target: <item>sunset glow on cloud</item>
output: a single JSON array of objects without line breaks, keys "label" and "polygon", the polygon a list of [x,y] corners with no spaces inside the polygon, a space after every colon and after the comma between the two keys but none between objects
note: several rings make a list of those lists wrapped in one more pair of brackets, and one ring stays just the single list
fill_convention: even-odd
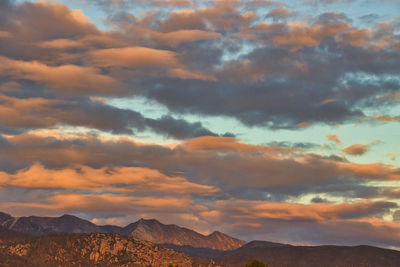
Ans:
[{"label": "sunset glow on cloud", "polygon": [[65,213],[74,214],[95,222],[117,222],[123,225],[140,218],[155,218],[165,223],[174,223],[206,233],[217,229],[245,240],[260,239],[297,244],[367,244],[400,249],[400,22],[398,1],[345,1],[193,0],[120,0],[26,1],[0,0],[0,210],[16,216],[29,215],[59,216]]}]

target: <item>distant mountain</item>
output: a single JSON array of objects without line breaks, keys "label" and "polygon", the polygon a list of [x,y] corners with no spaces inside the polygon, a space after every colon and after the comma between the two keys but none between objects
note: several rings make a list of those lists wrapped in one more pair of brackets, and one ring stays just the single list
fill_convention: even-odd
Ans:
[{"label": "distant mountain", "polygon": [[214,260],[222,266],[244,266],[248,261],[256,259],[262,261],[272,267],[325,267],[374,267],[378,266],[393,267],[400,267],[400,251],[379,248],[368,246],[357,246],[353,247],[343,246],[292,246],[286,245],[282,246],[268,247],[257,246],[253,247],[250,243],[234,251],[225,253],[222,257],[221,255]]},{"label": "distant mountain", "polygon": [[225,251],[212,249],[208,248],[198,248],[191,246],[185,245],[179,246],[181,245],[166,244],[162,246],[166,247],[171,248],[177,251],[182,252],[188,255],[195,257],[205,258],[210,259],[215,258],[232,253],[240,252],[249,248],[267,248],[276,247],[291,246],[287,244],[276,243],[267,241],[262,241],[256,240],[245,244],[241,247],[234,250]]},{"label": "distant mountain", "polygon": [[[286,244],[278,243],[266,241],[255,240],[245,244],[241,247],[233,251],[232,252],[238,252],[252,248],[268,248],[277,247],[292,246],[288,244]],[[232,253],[231,252],[227,252],[230,253]]]},{"label": "distant mountain", "polygon": [[8,229],[30,234],[39,235],[43,235],[51,233],[117,233],[123,228],[115,226],[98,226],[86,220],[81,219],[75,216],[69,215],[65,215],[58,217],[39,217],[35,216],[23,217],[13,217],[8,214],[0,212],[0,225]]},{"label": "distant mountain", "polygon": [[[12,267],[25,266],[36,266],[40,267],[61,266],[84,266],[86,267],[97,266],[170,266],[168,265],[187,267],[192,266],[207,266],[208,260],[196,259],[170,249],[157,246],[149,242],[113,234],[69,234],[40,236],[16,239],[9,239],[1,235],[9,231],[4,228],[0,228],[0,266],[8,266]],[[8,237],[12,232],[6,234]]]},{"label": "distant mountain", "polygon": [[219,232],[214,232],[211,234],[206,236],[189,229],[177,226],[178,225],[165,225],[156,220],[148,220],[140,219],[140,220],[123,228],[120,234],[137,238],[159,244],[171,244],[183,246],[191,246],[195,248],[207,248],[215,250],[232,250],[240,247],[246,243],[246,242],[229,236]]},{"label": "distant mountain", "polygon": [[229,236],[219,232],[215,232],[209,235],[203,235],[192,230],[174,225],[165,225],[154,219],[149,220],[141,219],[124,227],[113,226],[111,225],[99,226],[86,220],[81,219],[77,217],[69,215],[64,215],[60,217],[39,217],[35,216],[23,217],[14,217],[8,214],[0,212],[0,225],[8,229],[30,234],[39,235],[44,235],[52,233],[106,233],[119,234],[136,238],[158,244],[171,244],[181,246],[191,246],[197,248],[208,248],[214,250],[219,250],[224,251],[237,249],[247,242]]}]

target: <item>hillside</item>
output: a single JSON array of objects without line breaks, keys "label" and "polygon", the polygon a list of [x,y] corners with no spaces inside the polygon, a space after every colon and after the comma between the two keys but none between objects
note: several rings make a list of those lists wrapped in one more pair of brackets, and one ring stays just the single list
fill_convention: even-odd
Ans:
[{"label": "hillside", "polygon": [[52,235],[13,239],[9,239],[7,231],[3,228],[0,232],[5,233],[7,237],[0,236],[0,266],[38,266],[42,267],[53,266],[153,266],[167,266],[171,264],[182,266],[200,266],[201,261],[167,248],[157,246],[149,242],[113,234],[72,234]]}]

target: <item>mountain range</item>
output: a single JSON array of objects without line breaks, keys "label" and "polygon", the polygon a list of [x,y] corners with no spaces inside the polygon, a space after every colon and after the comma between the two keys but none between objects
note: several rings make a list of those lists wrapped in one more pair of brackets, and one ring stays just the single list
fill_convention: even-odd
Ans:
[{"label": "mountain range", "polygon": [[108,225],[100,226],[74,216],[66,215],[59,217],[14,217],[5,213],[0,213],[0,266],[39,266],[43,267],[52,266],[200,266],[214,267],[218,266],[227,267],[244,266],[251,260],[257,260],[262,261],[270,267],[369,267],[379,266],[392,267],[400,267],[400,251],[362,245],[358,246],[297,246],[266,241],[252,241],[247,243],[219,232],[215,232],[209,235],[203,235],[192,230],[174,225],[165,225],[156,220],[147,220],[141,219],[124,227]]},{"label": "mountain range", "polygon": [[143,240],[158,244],[168,244],[182,246],[189,246],[195,248],[204,248],[221,251],[233,250],[240,247],[247,242],[234,238],[220,232],[216,231],[209,235],[204,235],[189,229],[175,225],[166,225],[154,219],[147,220],[141,219],[124,227],[109,225],[99,226],[89,221],[70,215],[65,215],[58,217],[39,217],[35,216],[23,217],[14,217],[8,214],[0,212],[0,225],[8,229],[24,233],[36,235],[44,235],[52,233],[99,233],[118,234]]}]

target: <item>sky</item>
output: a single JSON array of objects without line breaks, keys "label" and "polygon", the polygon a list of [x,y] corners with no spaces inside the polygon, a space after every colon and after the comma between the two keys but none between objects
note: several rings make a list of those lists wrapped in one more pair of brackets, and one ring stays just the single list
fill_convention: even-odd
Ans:
[{"label": "sky", "polygon": [[218,230],[248,241],[255,239],[306,245],[329,244],[357,245],[364,244],[400,249],[400,2],[396,0],[311,0],[285,1],[255,0],[98,0],[22,1],[0,0],[0,210],[15,216],[59,216],[66,213],[76,215],[98,224],[114,224],[123,226],[140,218],[152,218],[190,228],[205,234]]}]

